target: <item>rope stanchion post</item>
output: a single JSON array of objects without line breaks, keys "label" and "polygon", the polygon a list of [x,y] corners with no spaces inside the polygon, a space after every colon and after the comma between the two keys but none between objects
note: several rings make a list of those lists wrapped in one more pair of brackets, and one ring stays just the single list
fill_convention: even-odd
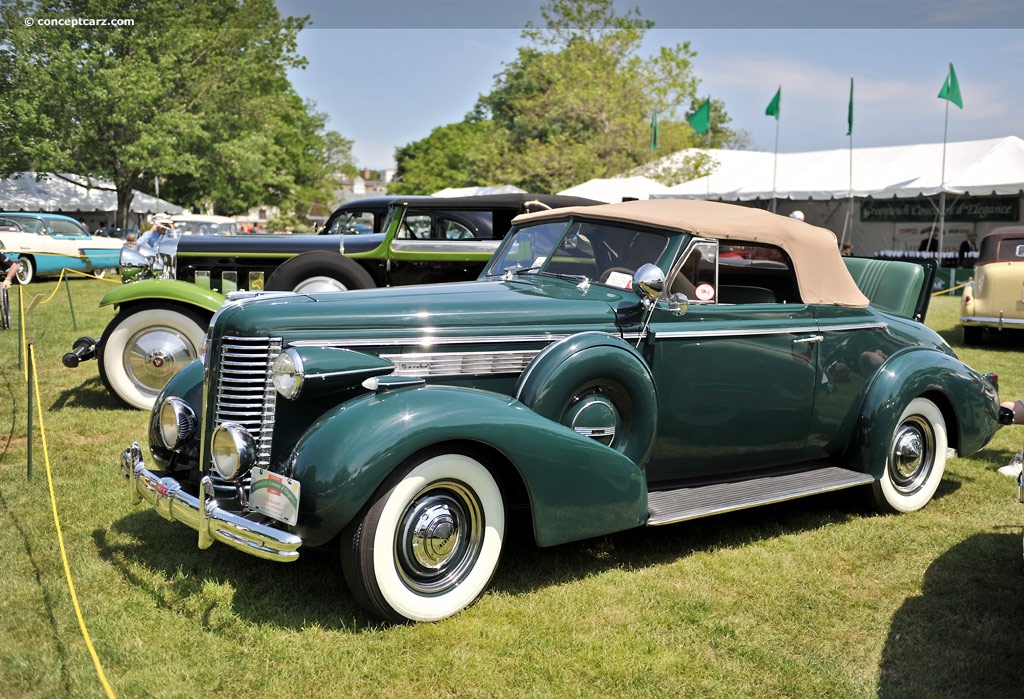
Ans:
[{"label": "rope stanchion post", "polygon": [[[67,279],[65,279],[65,286],[68,298],[69,304],[73,325],[73,329],[77,332],[77,323],[75,314],[70,286]],[[62,270],[62,275],[66,270]]]},{"label": "rope stanchion post", "polygon": [[[31,480],[32,476],[33,462],[33,414],[34,392],[34,368],[31,361],[29,361],[27,374],[28,378],[27,394],[28,398],[27,425],[27,479]],[[27,346],[29,355],[32,354],[34,343],[30,341]]]}]

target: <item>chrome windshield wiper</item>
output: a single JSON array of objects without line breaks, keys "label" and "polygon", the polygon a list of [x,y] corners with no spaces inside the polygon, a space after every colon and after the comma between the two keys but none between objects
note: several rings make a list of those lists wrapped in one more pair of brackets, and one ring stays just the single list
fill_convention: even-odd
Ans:
[{"label": "chrome windshield wiper", "polygon": [[516,275],[533,272],[540,269],[540,264],[535,266],[527,267],[521,267],[509,268],[505,270],[501,277],[502,280],[512,280]]}]

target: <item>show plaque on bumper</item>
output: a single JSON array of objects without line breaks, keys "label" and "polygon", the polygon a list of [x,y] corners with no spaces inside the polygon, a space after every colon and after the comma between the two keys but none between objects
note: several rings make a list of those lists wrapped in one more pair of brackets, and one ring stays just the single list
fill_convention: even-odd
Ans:
[{"label": "show plaque on bumper", "polygon": [[[135,442],[121,454],[121,471],[128,479],[132,505],[146,500],[166,519],[182,523],[199,532],[199,547],[206,549],[216,541],[261,558],[288,563],[297,559],[302,540],[295,534],[247,519],[237,514],[220,508],[213,496],[213,483],[207,475],[202,479],[201,498],[188,494],[174,478],[159,476],[145,468],[140,445]],[[298,484],[294,482],[296,501]]]}]

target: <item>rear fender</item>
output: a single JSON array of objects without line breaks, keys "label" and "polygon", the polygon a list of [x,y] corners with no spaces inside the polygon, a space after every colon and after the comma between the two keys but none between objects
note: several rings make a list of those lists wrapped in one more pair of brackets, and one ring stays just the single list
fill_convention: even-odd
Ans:
[{"label": "rear fender", "polygon": [[212,314],[224,303],[227,297],[214,291],[200,287],[193,283],[176,280],[152,279],[123,284],[106,293],[99,302],[101,307],[112,305],[116,306],[141,301],[150,300],[173,301],[205,310]]},{"label": "rear fender", "polygon": [[624,456],[570,429],[540,416],[512,397],[482,391],[446,386],[423,386],[361,396],[333,409],[312,425],[300,439],[288,463],[302,486],[298,532],[311,546],[326,543],[354,518],[390,472],[416,453],[444,442],[488,447],[504,455],[523,481],[530,500],[535,537],[538,545],[545,546],[596,536],[641,525],[648,515],[643,471]]},{"label": "rear fender", "polygon": [[918,346],[893,356],[876,374],[867,391],[861,410],[854,447],[849,460],[849,466],[879,478],[884,474],[890,439],[902,412],[912,399],[922,397],[932,400],[943,413],[950,442],[962,457],[977,452],[989,442],[997,429],[998,401],[996,388],[986,379],[953,357],[932,349]]}]

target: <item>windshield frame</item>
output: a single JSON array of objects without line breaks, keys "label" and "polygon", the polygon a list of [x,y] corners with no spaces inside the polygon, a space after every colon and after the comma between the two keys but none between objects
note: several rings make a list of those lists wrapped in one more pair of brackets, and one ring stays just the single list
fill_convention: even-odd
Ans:
[{"label": "windshield frame", "polygon": [[[643,264],[652,263],[661,266],[666,259],[674,260],[679,247],[673,241],[680,237],[670,232],[646,226],[596,220],[576,215],[513,226],[481,274],[480,279],[507,279],[521,275],[543,275],[575,280],[586,279],[595,283],[620,289],[631,289],[633,273]],[[628,236],[629,244],[623,243]]]}]

